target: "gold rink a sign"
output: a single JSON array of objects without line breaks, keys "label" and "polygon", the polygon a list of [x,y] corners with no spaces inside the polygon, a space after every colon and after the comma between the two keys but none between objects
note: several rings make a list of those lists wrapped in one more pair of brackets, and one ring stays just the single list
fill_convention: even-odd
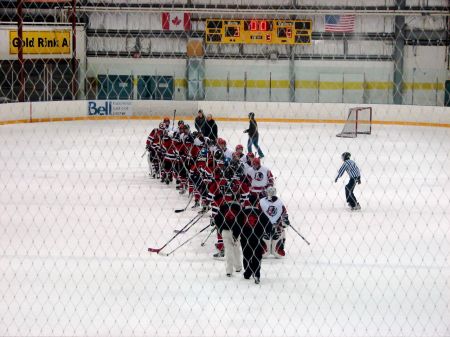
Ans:
[{"label": "gold rink a sign", "polygon": [[[35,31],[23,31],[23,54],[71,54],[71,30],[37,30]],[[10,54],[18,54],[19,40],[17,30],[9,30],[9,46]]]}]

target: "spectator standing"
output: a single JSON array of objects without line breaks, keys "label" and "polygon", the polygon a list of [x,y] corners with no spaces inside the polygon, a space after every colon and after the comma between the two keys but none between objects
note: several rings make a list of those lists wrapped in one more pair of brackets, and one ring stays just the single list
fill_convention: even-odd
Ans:
[{"label": "spectator standing", "polygon": [[210,139],[215,143],[216,143],[218,136],[218,128],[216,123],[211,114],[208,114],[206,118],[206,122],[204,127],[203,134],[204,136],[209,138]]},{"label": "spectator standing", "polygon": [[248,139],[247,148],[248,152],[252,152],[252,148],[253,144],[256,147],[259,157],[263,159],[264,155],[258,143],[259,141],[259,136],[257,123],[255,119],[255,115],[252,111],[248,114],[249,120],[249,128],[244,131],[244,133],[248,133],[249,138]]},{"label": "spectator standing", "polygon": [[195,127],[197,131],[203,134],[204,132],[204,128],[206,123],[206,119],[203,113],[203,111],[204,110],[200,109],[196,118],[195,119]]}]

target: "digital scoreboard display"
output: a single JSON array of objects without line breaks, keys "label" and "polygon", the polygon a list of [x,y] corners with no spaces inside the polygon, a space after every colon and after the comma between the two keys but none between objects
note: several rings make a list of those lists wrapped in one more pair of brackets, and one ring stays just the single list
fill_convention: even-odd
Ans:
[{"label": "digital scoreboard display", "polygon": [[251,20],[241,19],[206,19],[206,32],[205,36],[207,44],[282,44],[286,45],[305,44],[311,44],[312,28],[312,20],[265,20],[255,19]]}]

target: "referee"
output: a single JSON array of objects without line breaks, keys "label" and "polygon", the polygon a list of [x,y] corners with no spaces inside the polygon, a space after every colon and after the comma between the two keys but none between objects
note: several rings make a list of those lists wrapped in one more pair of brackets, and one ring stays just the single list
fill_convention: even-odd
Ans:
[{"label": "referee", "polygon": [[349,182],[345,187],[346,200],[351,210],[360,210],[361,208],[360,204],[357,201],[355,196],[353,192],[355,187],[356,183],[361,184],[360,172],[359,168],[354,161],[350,160],[351,155],[349,152],[345,152],[340,156],[344,162],[338,172],[335,182],[342,176],[345,171],[347,172],[350,178]]}]

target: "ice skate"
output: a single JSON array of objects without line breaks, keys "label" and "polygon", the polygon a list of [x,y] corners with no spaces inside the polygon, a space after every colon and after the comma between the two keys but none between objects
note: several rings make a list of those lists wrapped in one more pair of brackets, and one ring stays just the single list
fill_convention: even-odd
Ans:
[{"label": "ice skate", "polygon": [[211,208],[208,206],[204,205],[203,207],[202,205],[202,209],[197,213],[202,214],[207,213]]},{"label": "ice skate", "polygon": [[224,258],[225,256],[224,250],[220,250],[220,251],[214,254],[213,257],[214,258]]}]

